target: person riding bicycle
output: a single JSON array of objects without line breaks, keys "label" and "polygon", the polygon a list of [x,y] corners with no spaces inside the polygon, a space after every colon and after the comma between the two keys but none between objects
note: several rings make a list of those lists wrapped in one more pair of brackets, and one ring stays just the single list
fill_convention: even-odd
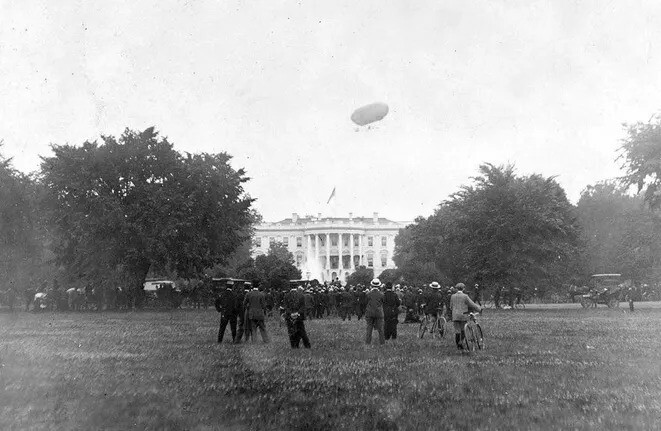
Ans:
[{"label": "person riding bicycle", "polygon": [[458,283],[454,288],[458,291],[452,295],[450,300],[452,311],[452,318],[455,331],[455,341],[458,349],[463,350],[462,342],[465,338],[464,327],[469,318],[465,313],[471,311],[481,311],[481,307],[474,303],[467,294],[463,292],[465,285],[462,283]]},{"label": "person riding bicycle", "polygon": [[436,320],[441,312],[443,307],[443,300],[442,295],[440,291],[441,287],[439,283],[434,281],[429,286],[432,290],[424,297],[424,306],[423,310],[426,315],[430,316],[433,325]]}]

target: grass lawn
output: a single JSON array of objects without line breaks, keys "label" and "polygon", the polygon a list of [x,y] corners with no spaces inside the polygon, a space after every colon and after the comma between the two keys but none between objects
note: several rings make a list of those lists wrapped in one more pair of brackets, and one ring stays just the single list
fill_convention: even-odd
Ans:
[{"label": "grass lawn", "polygon": [[400,338],[383,346],[364,346],[364,321],[316,320],[306,322],[314,349],[290,350],[285,331],[275,320],[266,324],[273,340],[270,344],[222,345],[215,343],[218,315],[211,311],[190,311],[130,313],[0,313],[0,429],[82,429],[195,429],[299,429],[303,430],[356,429],[422,430],[428,429],[661,429],[661,308],[641,308],[633,314],[601,307],[592,310],[551,308],[484,312],[482,319],[488,349],[468,356],[457,353],[449,336],[442,340],[416,339],[416,325],[399,325]]}]

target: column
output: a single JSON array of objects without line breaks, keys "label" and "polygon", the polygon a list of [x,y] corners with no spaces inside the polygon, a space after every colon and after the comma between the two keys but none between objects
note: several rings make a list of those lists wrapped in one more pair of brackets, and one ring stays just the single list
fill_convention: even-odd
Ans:
[{"label": "column", "polygon": [[307,259],[306,266],[309,272],[311,267],[312,253],[312,240],[311,236],[307,233],[306,238],[307,245],[306,258]]},{"label": "column", "polygon": [[338,277],[339,275],[339,274],[343,268],[342,259],[342,245],[343,247],[342,240],[342,234],[338,232],[338,261],[339,259],[338,268]]},{"label": "column", "polygon": [[363,258],[363,235],[362,233],[359,237],[359,265],[364,265]]},{"label": "column", "polygon": [[330,277],[331,272],[330,255],[330,234],[326,232],[326,261],[327,265],[326,267],[328,270],[328,274]]},{"label": "column", "polygon": [[350,269],[354,270],[355,269],[354,260],[354,235],[352,234],[350,234]]},{"label": "column", "polygon": [[320,256],[319,249],[319,238],[318,234],[314,234],[315,240],[315,268],[318,268],[319,266],[319,260]]}]

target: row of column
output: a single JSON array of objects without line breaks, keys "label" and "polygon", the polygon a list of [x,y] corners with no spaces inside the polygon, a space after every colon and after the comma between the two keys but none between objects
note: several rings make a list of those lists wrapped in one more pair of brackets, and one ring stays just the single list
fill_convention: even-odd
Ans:
[{"label": "row of column", "polygon": [[[308,235],[308,251],[312,245],[312,237],[314,236],[314,242],[315,258],[318,263],[319,261],[320,253],[319,238],[319,234],[312,234]],[[349,268],[353,270],[355,269],[354,254],[354,234],[349,234],[350,258]],[[338,234],[338,269],[344,269],[342,263],[342,249],[343,245],[342,238],[343,234]],[[326,233],[326,260],[328,267],[327,269],[330,269],[330,233]],[[364,264],[363,259],[363,235],[359,235],[358,240],[359,238],[359,265]]]}]

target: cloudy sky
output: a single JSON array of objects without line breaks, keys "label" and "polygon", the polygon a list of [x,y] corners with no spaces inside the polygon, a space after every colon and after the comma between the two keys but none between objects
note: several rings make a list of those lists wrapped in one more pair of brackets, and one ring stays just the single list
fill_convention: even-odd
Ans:
[{"label": "cloudy sky", "polygon": [[[616,151],[623,136],[622,122],[646,121],[661,108],[661,8],[652,1],[473,1],[355,1],[122,1],[105,2],[0,0],[0,139],[5,140],[2,150],[22,172],[37,170],[40,156],[49,155],[49,144],[80,144],[104,134],[119,135],[125,128],[142,129],[153,125],[181,151],[230,152],[235,167],[244,167],[252,179],[246,187],[266,221],[274,221],[298,213],[354,214],[370,216],[375,211],[394,220],[412,220],[416,215],[429,215],[437,205],[475,174],[480,163],[515,163],[520,174],[537,173],[556,176],[574,202],[587,184],[620,174]],[[355,108],[377,101],[388,103],[391,113],[373,129],[357,131],[349,118]],[[337,196],[331,208],[325,204],[334,186]]]}]

